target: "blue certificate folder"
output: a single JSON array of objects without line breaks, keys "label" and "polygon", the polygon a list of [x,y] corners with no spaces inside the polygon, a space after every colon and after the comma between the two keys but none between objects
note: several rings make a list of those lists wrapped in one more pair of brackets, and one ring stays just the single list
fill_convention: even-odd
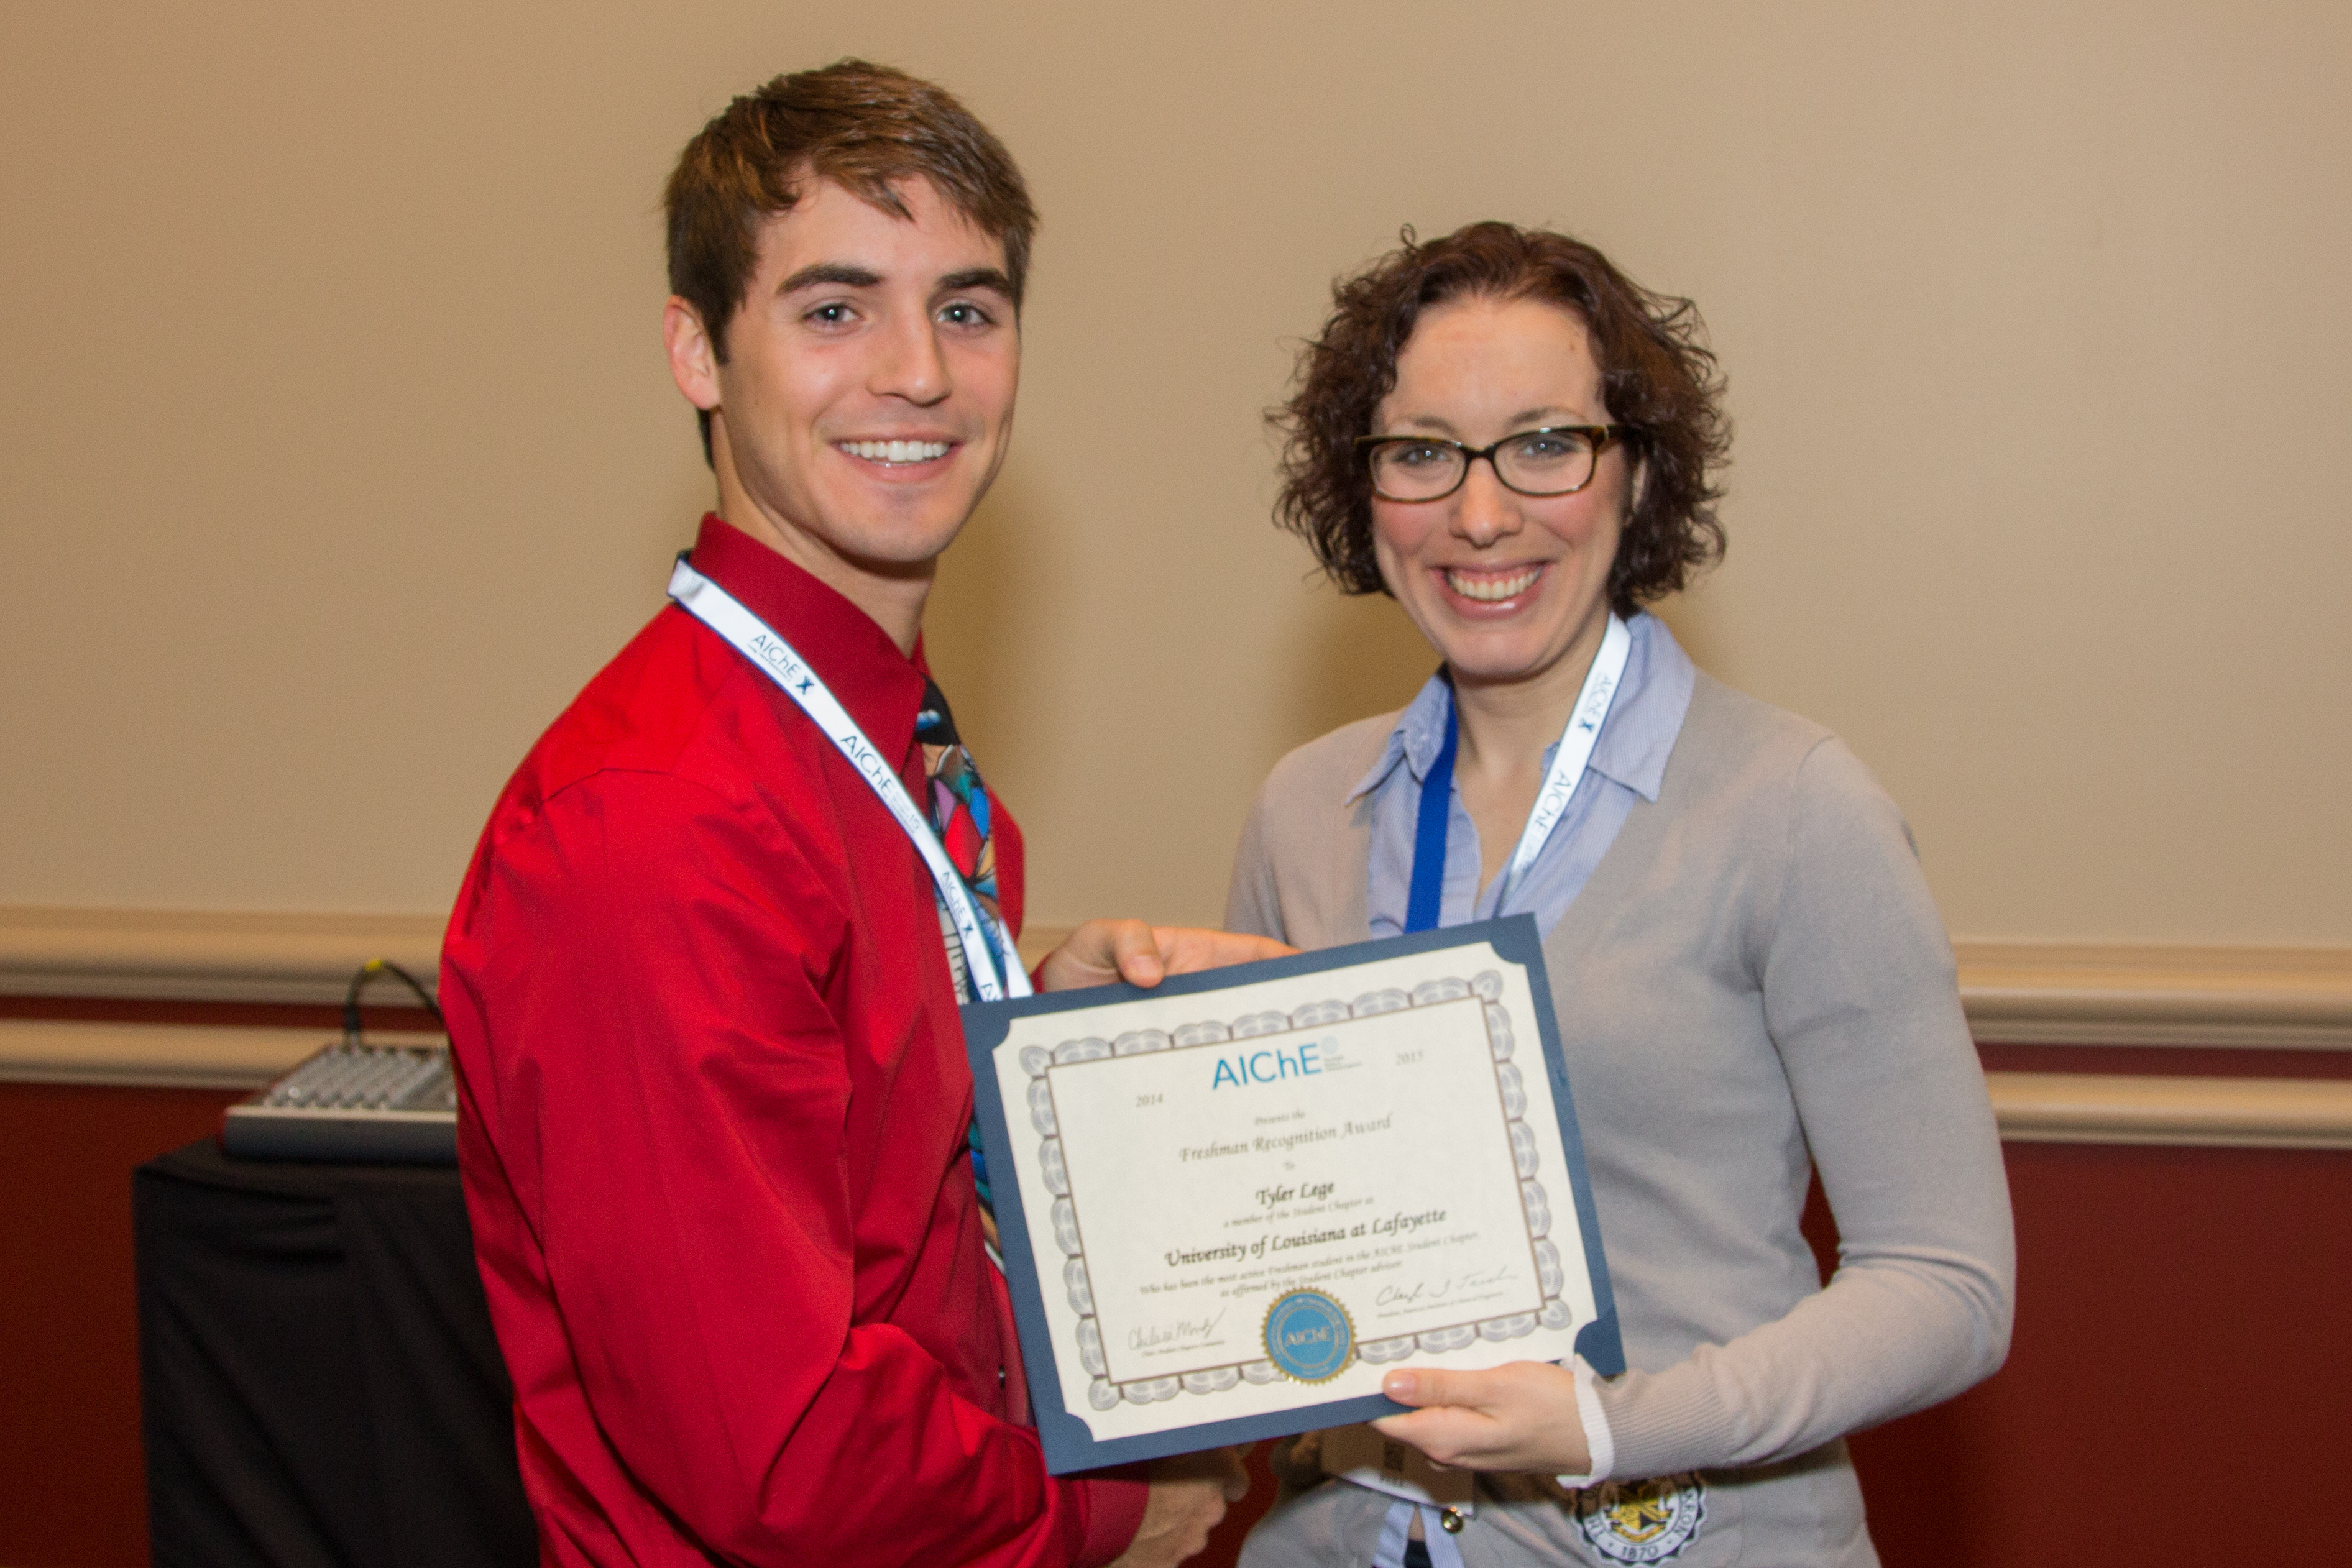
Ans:
[{"label": "blue certificate folder", "polygon": [[[1028,1020],[1131,1002],[1199,996],[1201,1015],[1223,1018],[1216,993],[1332,972],[1334,996],[1355,996],[1354,1011],[1402,1009],[1433,995],[1469,1002],[1462,982],[1441,981],[1453,990],[1416,988],[1410,1003],[1394,988],[1358,995],[1357,977],[1336,973],[1425,954],[1442,956],[1462,949],[1462,970],[1477,973],[1486,1011],[1495,1012],[1497,962],[1524,972],[1525,988],[1508,994],[1530,1014],[1558,1128],[1590,1294],[1584,1301],[1591,1317],[1574,1331],[1573,1350],[1605,1376],[1623,1371],[1622,1341],[1543,963],[1539,936],[1532,916],[1519,915],[1169,978],[1150,990],[1122,984],[964,1007],[961,1015],[975,1084],[976,1107],[1007,1279],[1034,1414],[1049,1471],[1061,1474],[1360,1422],[1404,1409],[1376,1392],[1316,1401],[1309,1385],[1384,1359],[1409,1359],[1416,1354],[1412,1335],[1359,1345],[1349,1320],[1335,1358],[1327,1342],[1276,1364],[1277,1323],[1305,1325],[1287,1335],[1290,1342],[1319,1341],[1318,1316],[1331,1299],[1313,1289],[1294,1291],[1263,1308],[1267,1321],[1256,1342],[1265,1351],[1247,1370],[1259,1405],[1297,1393],[1307,1402],[1223,1418],[1213,1415],[1220,1400],[1178,1398],[1173,1379],[1113,1385],[1107,1377],[1095,1378],[1089,1391],[1103,1390],[1091,1409],[1066,1398],[1066,1389],[1105,1369],[1100,1332],[1091,1343],[1054,1333],[1045,1291],[1087,1291],[1088,1261],[1073,1238],[1078,1223],[1066,1197],[1057,1205],[1048,1195],[1067,1192],[1069,1176],[1060,1166],[1059,1140],[1073,1130],[1051,1124],[1056,1102],[1039,1062],[1094,1060],[1114,1053],[1108,1040],[1071,1040],[1047,1051],[1035,1043],[1042,1032]],[[1188,1037],[1184,1027],[1174,1030],[1173,1048],[1204,1071],[1221,1053],[1252,1071],[1229,1043],[1223,1051],[1193,1047],[1288,1027],[1280,1012],[1258,1012],[1235,1020],[1231,1037],[1212,1022],[1209,1034]],[[1030,1103],[1014,1103],[1010,1122],[997,1053],[1019,1049],[1024,1071],[1037,1075]],[[1132,1427],[1139,1416],[1116,1402],[1122,1387],[1127,1400],[1149,1406],[1155,1428],[1101,1437],[1088,1417],[1118,1410]],[[1054,1163],[1041,1166],[1016,1158],[1015,1130],[1035,1144],[1041,1128],[1051,1126],[1054,1135]],[[1549,1200],[1530,1182],[1528,1235],[1540,1238],[1551,1233],[1537,1222]],[[1349,1006],[1333,1000],[1301,1009],[1293,1018],[1344,1019]],[[1475,1343],[1472,1329],[1456,1326],[1429,1348],[1440,1351]],[[1465,1076],[1461,1102],[1473,1108],[1495,1092],[1492,1084],[1475,1084]],[[1051,1208],[1055,1228],[1043,1236],[1032,1235],[1032,1208]],[[1502,1319],[1485,1337],[1505,1343],[1528,1318]],[[1493,1053],[1498,1062],[1511,1056],[1511,1030],[1506,1022]],[[1145,1030],[1154,1040],[1136,1050],[1170,1050],[1171,1037],[1164,1030]],[[1169,1183],[1163,1202],[1171,1207],[1186,1201],[1182,1182]],[[1279,1066],[1279,1058],[1258,1050],[1256,1066],[1263,1077]],[[1557,1347],[1559,1323],[1573,1323],[1575,1313],[1562,1319],[1543,1318]],[[1535,1071],[1520,1046],[1512,1073]],[[1119,1035],[1116,1053],[1124,1057],[1134,1036]],[[1567,1293],[1549,1274],[1539,1291]],[[1433,1146],[1426,1153],[1433,1163],[1446,1159],[1446,1149]],[[1519,1128],[1510,1128],[1514,1151],[1520,1149]],[[1408,1029],[1410,1022],[1380,1023],[1382,1029]],[[1099,1033],[1103,1014],[1085,1025]],[[1315,1047],[1292,1045],[1291,1058]],[[1098,1228],[1108,1228],[1098,1212],[1089,1217]],[[1473,1109],[1465,1113],[1491,1116],[1494,1112]],[[1081,1334],[1096,1321],[1079,1320]],[[1189,1419],[1196,1403],[1203,1418]],[[1020,1049],[1016,1031],[1032,1041]],[[1237,1387],[1229,1375],[1223,1388]],[[1071,1311],[1056,1306],[1065,1320]]]}]

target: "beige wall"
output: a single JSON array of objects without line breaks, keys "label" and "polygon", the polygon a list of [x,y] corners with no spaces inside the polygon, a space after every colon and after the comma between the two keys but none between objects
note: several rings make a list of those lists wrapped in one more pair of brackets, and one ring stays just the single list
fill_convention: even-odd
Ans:
[{"label": "beige wall", "polygon": [[1412,222],[1429,234],[1480,215],[1556,223],[1600,242],[1645,282],[1699,298],[1729,374],[1739,432],[1726,568],[1668,616],[1707,668],[1843,731],[1907,809],[1955,934],[2012,940],[2352,945],[2352,700],[2343,422],[2352,402],[2350,20],[2339,7],[2084,3],[2029,6],[1195,5],[318,6],[278,4],[13,8],[0,40],[0,904],[396,913],[444,905],[499,781],[569,695],[657,603],[666,555],[687,540],[708,485],[658,352],[657,187],[675,148],[728,96],[770,72],[856,50],[941,78],[1001,131],[1025,163],[1045,214],[1014,459],[942,578],[931,646],[984,765],[1032,831],[1037,920],[1117,910],[1213,919],[1246,800],[1273,758],[1328,726],[1402,699],[1432,661],[1391,605],[1339,601],[1266,523],[1271,454],[1257,424],[1329,282]]}]

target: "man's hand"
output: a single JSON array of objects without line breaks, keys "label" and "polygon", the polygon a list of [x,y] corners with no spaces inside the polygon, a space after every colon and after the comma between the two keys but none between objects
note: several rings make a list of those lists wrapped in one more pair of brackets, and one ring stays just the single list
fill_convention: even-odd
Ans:
[{"label": "man's hand", "polygon": [[1120,979],[1146,988],[1159,984],[1166,975],[1185,973],[1287,955],[1297,950],[1268,938],[1201,928],[1152,926],[1139,920],[1092,920],[1081,925],[1039,966],[1040,988],[1050,992],[1103,985]]},{"label": "man's hand", "polygon": [[1381,1391],[1393,1401],[1420,1407],[1406,1415],[1383,1417],[1370,1424],[1385,1436],[1408,1443],[1441,1464],[1482,1470],[1527,1471],[1578,1475],[1590,1469],[1590,1453],[1577,1403],[1573,1373],[1549,1363],[1520,1362],[1485,1371],[1398,1369],[1386,1374]]},{"label": "man's hand", "polygon": [[1211,1531],[1223,1518],[1228,1504],[1241,1500],[1248,1490],[1248,1477],[1237,1449],[1219,1449],[1153,1462],[1145,1512],[1134,1540],[1110,1568],[1171,1568],[1204,1550]]}]

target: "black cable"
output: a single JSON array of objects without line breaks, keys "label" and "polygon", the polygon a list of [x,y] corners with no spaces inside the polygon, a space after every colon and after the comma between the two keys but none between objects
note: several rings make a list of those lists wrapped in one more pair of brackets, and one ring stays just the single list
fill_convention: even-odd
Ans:
[{"label": "black cable", "polygon": [[343,1008],[343,1030],[346,1044],[360,1044],[362,1033],[361,994],[364,988],[380,974],[388,972],[405,984],[437,1024],[446,1030],[446,1020],[436,1000],[415,977],[400,965],[383,958],[373,958],[360,967],[350,982]]}]

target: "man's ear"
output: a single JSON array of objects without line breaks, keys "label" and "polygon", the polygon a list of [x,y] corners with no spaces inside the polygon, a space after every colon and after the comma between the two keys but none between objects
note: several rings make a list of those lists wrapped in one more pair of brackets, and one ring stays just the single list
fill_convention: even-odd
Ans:
[{"label": "man's ear", "polygon": [[719,408],[720,402],[718,359],[714,344],[697,308],[683,298],[672,296],[666,304],[663,320],[664,336],[672,376],[680,392],[693,406],[706,413]]}]

